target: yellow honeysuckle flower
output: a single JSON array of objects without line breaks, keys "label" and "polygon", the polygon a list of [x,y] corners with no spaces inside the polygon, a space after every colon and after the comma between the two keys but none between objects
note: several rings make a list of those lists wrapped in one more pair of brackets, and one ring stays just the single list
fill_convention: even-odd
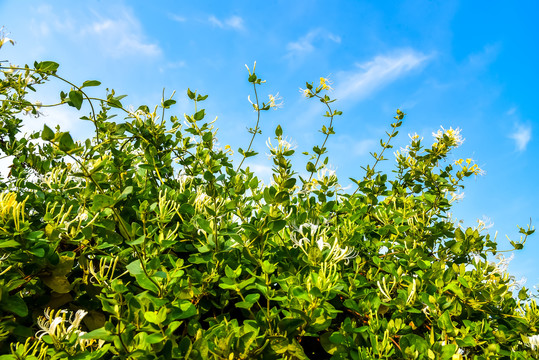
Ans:
[{"label": "yellow honeysuckle flower", "polygon": [[329,86],[331,84],[330,80],[328,78],[320,77],[320,86],[321,86],[323,90],[332,90],[334,89]]}]

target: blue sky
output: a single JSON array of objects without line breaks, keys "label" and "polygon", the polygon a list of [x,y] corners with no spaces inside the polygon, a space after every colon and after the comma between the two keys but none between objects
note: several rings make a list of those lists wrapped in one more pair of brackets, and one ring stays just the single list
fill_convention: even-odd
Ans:
[{"label": "blue sky", "polygon": [[[119,93],[129,95],[126,102],[135,106],[158,104],[164,87],[167,95],[177,89],[175,113],[180,115],[194,111],[184,94],[188,87],[210,95],[205,105],[209,116],[218,116],[219,140],[222,145],[230,144],[233,149],[248,145],[246,127],[254,125],[255,116],[246,98],[252,90],[247,81],[245,65],[257,61],[257,74],[268,81],[260,90],[261,98],[278,92],[285,102],[281,109],[264,114],[262,122],[263,136],[258,139],[259,156],[249,164],[267,179],[271,164],[265,156],[265,141],[279,123],[302,152],[321,142],[322,106],[303,98],[299,90],[308,81],[316,81],[322,76],[331,78],[336,107],[344,113],[335,123],[336,135],[329,139],[330,163],[346,186],[348,177],[360,178],[363,174],[360,167],[371,162],[369,152],[378,150],[377,145],[398,107],[408,114],[394,149],[404,147],[409,140],[406,134],[416,132],[427,140],[441,127],[461,127],[465,142],[450,158],[473,158],[487,175],[468,180],[464,199],[455,206],[454,217],[471,226],[485,216],[492,222],[491,233],[498,231],[499,249],[509,249],[506,234],[513,240],[519,240],[516,224],[525,226],[530,218],[539,223],[539,161],[537,95],[539,46],[537,40],[539,2],[521,1],[510,6],[508,2],[484,1],[386,1],[274,1],[268,2],[226,1],[189,2],[163,1],[158,3],[145,1],[4,1],[0,1],[0,25],[16,45],[5,45],[0,52],[0,59],[20,65],[38,60],[52,60],[61,63],[59,74],[78,83],[93,78]],[[536,235],[529,238],[524,250],[516,253],[508,269],[519,279],[525,275],[529,287],[539,283],[539,239]],[[57,123],[81,139],[92,131],[69,108],[56,108],[45,111],[45,116],[28,123],[27,130]],[[59,83],[53,83],[36,100],[56,102],[59,90],[69,90]],[[298,155],[294,160],[299,170],[304,167],[305,159]]]}]

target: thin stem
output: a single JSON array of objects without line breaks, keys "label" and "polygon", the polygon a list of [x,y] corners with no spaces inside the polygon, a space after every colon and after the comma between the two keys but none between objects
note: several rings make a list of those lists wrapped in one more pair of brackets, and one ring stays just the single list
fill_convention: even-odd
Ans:
[{"label": "thin stem", "polygon": [[257,93],[256,89],[256,85],[257,84],[253,83],[253,87],[255,96],[256,103],[257,117],[257,121],[254,130],[253,134],[248,147],[246,151],[244,152],[243,157],[239,165],[236,170],[236,173],[240,169],[247,156],[246,155],[250,150],[252,146],[255,137],[259,130],[260,117],[261,111],[259,107],[259,102]]},{"label": "thin stem", "polygon": [[[332,124],[334,117],[332,110],[327,101],[323,101],[323,102],[327,107],[329,111],[330,116],[330,120],[329,127],[327,131],[326,136],[322,145],[320,149],[314,165],[315,170],[323,153],[323,150],[328,139],[330,134],[330,129],[332,128]],[[314,173],[312,171],[308,181],[309,183]],[[318,95],[314,94],[314,95],[322,100],[324,99]]]}]

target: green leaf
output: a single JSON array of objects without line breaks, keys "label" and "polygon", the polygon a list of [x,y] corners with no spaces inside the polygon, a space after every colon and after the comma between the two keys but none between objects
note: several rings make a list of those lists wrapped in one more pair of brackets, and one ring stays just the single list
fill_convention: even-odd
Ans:
[{"label": "green leaf", "polygon": [[39,63],[34,67],[39,70],[49,72],[56,72],[57,68],[58,70],[59,65],[58,63],[51,61],[44,61]]},{"label": "green leaf", "polygon": [[195,99],[196,94],[193,92],[188,88],[187,90],[187,94],[190,99],[193,100]]},{"label": "green leaf", "polygon": [[44,125],[41,135],[41,138],[46,141],[49,141],[54,139],[54,132],[46,125]]},{"label": "green leaf", "polygon": [[160,311],[146,311],[144,314],[145,319],[151,323],[156,324],[162,324],[166,319],[166,307],[162,307]]},{"label": "green leaf", "polygon": [[333,332],[330,336],[329,339],[332,343],[336,344],[340,344],[344,342],[346,339],[341,333],[337,332]]},{"label": "green leaf", "polygon": [[100,211],[105,208],[109,207],[115,204],[116,201],[111,197],[107,195],[100,194],[96,194],[93,199],[93,203],[91,209],[91,211],[96,212]]},{"label": "green leaf", "polygon": [[62,133],[58,141],[59,141],[59,149],[65,152],[69,152],[75,148],[75,144],[69,132],[66,132]]},{"label": "green leaf", "polygon": [[273,273],[277,268],[277,266],[271,263],[267,260],[264,260],[261,267],[263,272],[269,274]]},{"label": "green leaf", "polygon": [[122,108],[122,106],[121,102],[116,98],[111,97],[107,99],[107,103],[112,107],[118,108]]},{"label": "green leaf", "polygon": [[155,283],[150,280],[145,274],[140,274],[135,276],[136,282],[137,280],[138,285],[144,289],[149,290],[155,293],[159,293],[159,290]]},{"label": "green leaf", "polygon": [[465,298],[464,294],[462,290],[458,285],[456,281],[453,281],[446,286],[445,285],[444,291],[450,290],[456,295],[460,298],[463,299]]},{"label": "green leaf", "polygon": [[177,320],[184,319],[188,318],[197,314],[197,310],[196,306],[189,301],[187,300],[181,300],[179,307],[174,307],[170,315],[170,318]]},{"label": "green leaf", "polygon": [[241,265],[238,266],[236,270],[232,270],[227,264],[225,267],[225,273],[228,278],[233,279],[234,279],[240,276],[242,271],[241,266]]},{"label": "green leaf", "polygon": [[194,117],[194,119],[198,121],[203,119],[205,115],[205,109],[203,109],[195,113],[193,117]]},{"label": "green leaf", "polygon": [[256,293],[252,294],[250,294],[245,297],[245,301],[250,303],[254,303],[257,302],[260,297],[260,294]]},{"label": "green leaf", "polygon": [[450,317],[449,311],[445,311],[442,315],[438,320],[437,322],[439,327],[444,330],[448,332],[449,334],[453,334],[455,329]]},{"label": "green leaf", "polygon": [[87,87],[98,86],[102,83],[96,80],[86,80],[88,81],[84,81],[83,86],[82,84],[81,88]]},{"label": "green leaf", "polygon": [[154,333],[149,335],[148,335],[145,340],[146,343],[149,344],[156,344],[161,342],[165,339],[162,333]]},{"label": "green leaf", "polygon": [[72,106],[73,106],[79,110],[80,110],[82,105],[83,99],[83,95],[81,91],[77,90],[71,90],[69,93],[69,98]]},{"label": "green leaf", "polygon": [[108,341],[112,341],[114,340],[114,336],[109,333],[104,327],[101,327],[90,332],[82,335],[79,337],[82,339],[96,339]]},{"label": "green leaf", "polygon": [[281,320],[280,320],[278,324],[279,329],[280,329],[284,332],[285,332],[289,335],[299,331],[300,327],[305,324],[305,320],[304,319],[296,318],[285,318]]},{"label": "green leaf", "polygon": [[528,299],[528,292],[526,288],[524,287],[522,287],[519,292],[518,294],[518,298],[523,301]]},{"label": "green leaf", "polygon": [[464,287],[469,288],[470,288],[470,286],[466,279],[462,276],[460,276],[459,275],[458,280]]},{"label": "green leaf", "polygon": [[274,220],[276,221],[271,221],[269,224],[270,229],[275,233],[281,230],[286,226],[287,222],[284,220]]},{"label": "green leaf", "polygon": [[71,290],[71,285],[65,275],[62,275],[58,276],[55,275],[51,276],[43,277],[41,278],[43,282],[43,283],[56,292],[60,294],[66,294],[70,292]]},{"label": "green leaf", "polygon": [[28,315],[28,308],[24,300],[20,297],[16,295],[11,296],[2,298],[2,302],[0,302],[0,307],[2,310],[10,312],[20,317],[24,317]]},{"label": "green leaf", "polygon": [[313,173],[311,172],[316,172],[316,168],[314,164],[312,162],[308,162],[306,166],[306,169],[307,171]]},{"label": "green leaf", "polygon": [[195,119],[196,120],[200,120],[204,119],[205,114],[205,110],[203,109],[201,110],[196,112],[193,116]]},{"label": "green leaf", "polygon": [[407,348],[412,347],[420,354],[426,354],[429,347],[425,339],[415,334],[406,334],[401,337],[399,343],[404,354],[406,349]]},{"label": "green leaf", "polygon": [[176,101],[172,99],[169,99],[163,102],[163,108],[168,108],[172,105],[176,103]]},{"label": "green leaf", "polygon": [[29,252],[37,257],[41,258],[44,257],[45,253],[45,250],[42,248],[33,248],[29,250]]},{"label": "green leaf", "polygon": [[124,199],[133,192],[133,186],[127,186],[123,191],[117,200],[122,200]]},{"label": "green leaf", "polygon": [[0,240],[0,248],[6,248],[11,247],[16,248],[20,246],[20,243],[14,240]]},{"label": "green leaf", "polygon": [[140,263],[140,260],[137,259],[126,266],[126,268],[132,276],[138,275],[143,273],[143,270]]}]

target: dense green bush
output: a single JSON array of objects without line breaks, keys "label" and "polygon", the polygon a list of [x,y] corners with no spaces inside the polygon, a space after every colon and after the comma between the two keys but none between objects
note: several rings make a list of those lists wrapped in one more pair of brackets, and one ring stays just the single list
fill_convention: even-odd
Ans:
[{"label": "dense green bush", "polygon": [[[0,359],[120,359],[308,359],[529,359],[537,355],[539,311],[526,288],[515,291],[515,281],[503,269],[504,259],[490,263],[486,256],[497,255],[496,242],[481,228],[460,228],[448,215],[463,180],[481,171],[470,159],[449,163],[446,156],[463,141],[458,129],[440,130],[429,147],[416,135],[405,150],[396,153],[395,174],[380,173],[378,164],[384,159],[406,116],[398,110],[388,136],[354,189],[344,193],[335,174],[327,169],[326,141],[334,131],[333,120],[342,113],[333,109],[327,79],[306,84],[305,97],[320,101],[328,123],[322,127],[323,144],[312,148],[303,178],[292,167],[290,158],[295,152],[278,125],[269,144],[273,165],[272,183],[266,186],[243,164],[245,159],[256,155],[251,145],[262,131],[260,117],[266,111],[279,105],[273,95],[263,104],[256,93],[264,81],[249,70],[256,124],[234,164],[230,147],[218,148],[215,129],[200,106],[207,96],[187,90],[194,109],[192,115],[164,117],[176,100],[166,98],[152,110],[144,105],[128,111],[113,90],[104,99],[92,98],[84,90],[101,84],[95,80],[76,85],[58,76],[55,62],[39,62],[30,67],[3,66],[0,87],[0,151],[13,159],[9,174],[0,184],[0,354]],[[66,105],[89,111],[81,119],[94,123],[95,137],[75,142],[69,133],[44,127],[42,131],[25,136],[20,135],[22,113],[39,116],[41,107]],[[27,93],[52,78],[67,84],[58,104],[45,105],[27,100]],[[526,237],[534,230],[521,229]],[[525,238],[514,246],[521,249]]]}]

